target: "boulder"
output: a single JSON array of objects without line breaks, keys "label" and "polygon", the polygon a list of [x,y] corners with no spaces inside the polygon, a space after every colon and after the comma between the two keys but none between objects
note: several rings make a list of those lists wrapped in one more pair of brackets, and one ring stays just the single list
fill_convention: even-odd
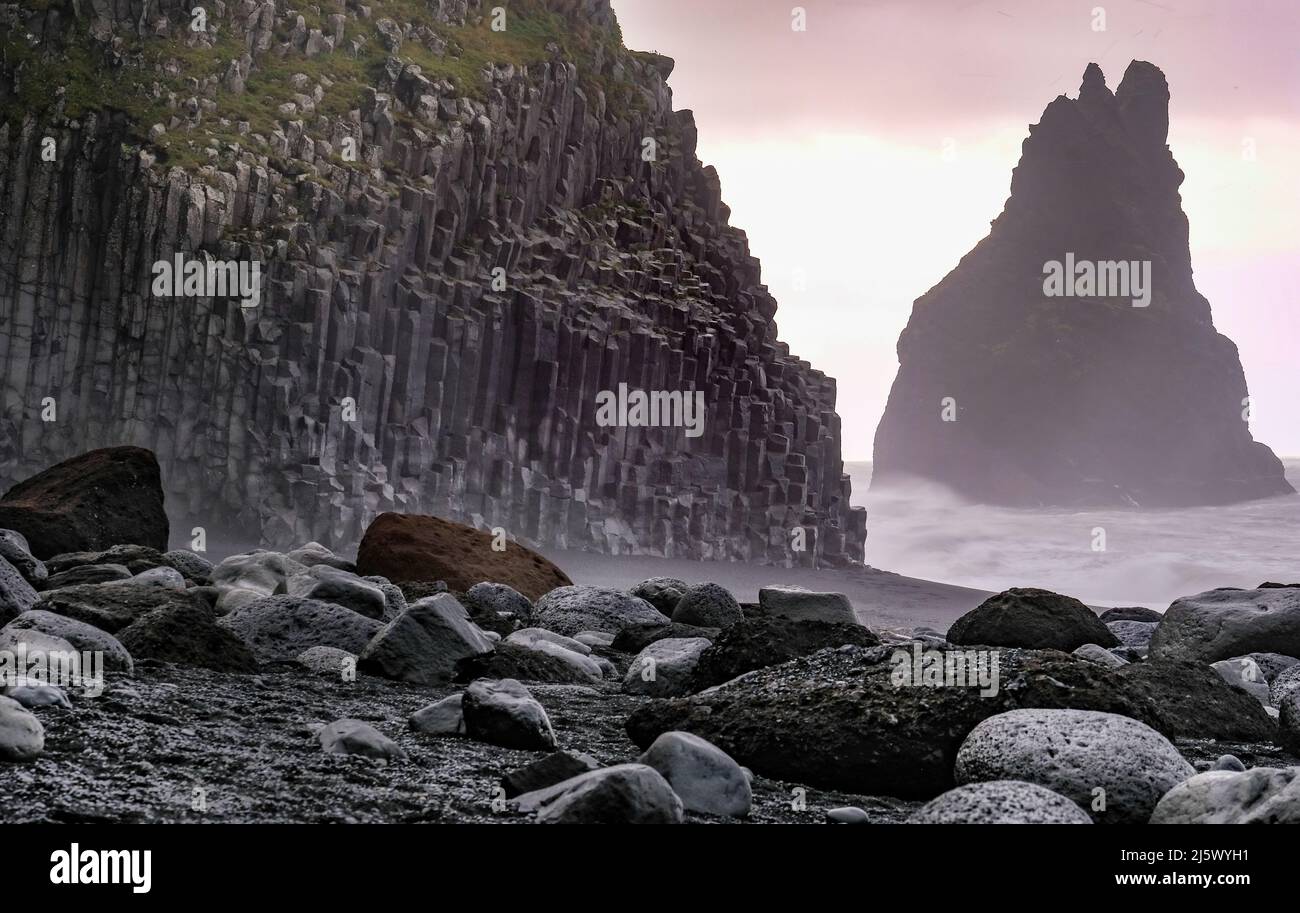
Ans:
[{"label": "boulder", "polygon": [[6,624],[32,608],[38,601],[39,596],[24,576],[5,557],[0,557],[0,626]]},{"label": "boulder", "polygon": [[211,576],[212,582],[221,593],[218,603],[218,610],[223,614],[227,614],[235,608],[245,606],[261,597],[287,594],[289,578],[306,571],[305,567],[279,553],[261,550],[227,557],[213,569]]},{"label": "boulder", "polygon": [[381,629],[381,623],[338,605],[296,596],[281,595],[260,598],[219,618],[216,623],[243,641],[261,662],[292,661],[306,649],[317,646],[335,647],[353,654],[360,654]]},{"label": "boulder", "polygon": [[715,583],[705,583],[689,588],[678,602],[671,618],[674,622],[702,627],[724,628],[745,619],[739,604],[729,591]]},{"label": "boulder", "polygon": [[532,602],[524,595],[511,587],[504,584],[488,582],[480,582],[465,591],[466,607],[474,614],[505,616],[512,617],[525,626],[530,623],[533,607]]},{"label": "boulder", "polygon": [[62,553],[46,559],[47,570],[51,575],[64,572],[74,568],[102,565],[117,565],[126,569],[131,575],[160,566],[168,566],[161,551],[148,546],[137,544],[117,544],[101,550]]},{"label": "boulder", "polygon": [[1150,818],[1151,824],[1300,824],[1300,767],[1278,768],[1259,767],[1241,771],[1217,770],[1198,774],[1172,787],[1160,800]]},{"label": "boulder", "polygon": [[623,681],[623,689],[626,693],[657,697],[671,697],[690,693],[692,686],[692,678],[703,653],[710,645],[710,641],[703,638],[669,638],[652,643],[639,653],[630,665]]},{"label": "boulder", "polygon": [[131,571],[123,565],[111,563],[80,565],[49,575],[43,589],[47,591],[69,587],[115,582],[129,581],[133,578]]},{"label": "boulder", "polygon": [[457,662],[454,677],[456,682],[467,683],[480,678],[497,679],[509,678],[536,683],[589,685],[593,683],[592,666],[594,662],[597,671],[603,671],[598,662],[551,645],[551,649],[528,644],[501,642],[494,645],[492,652],[468,657]]},{"label": "boulder", "polygon": [[953,762],[963,739],[982,719],[1016,707],[1069,707],[1125,713],[1142,719],[1151,712],[1146,702],[1129,697],[1110,669],[1054,651],[997,650],[998,687],[985,698],[976,682],[967,687],[896,684],[896,671],[909,660],[907,651],[881,647],[830,649],[754,672],[690,697],[649,702],[633,711],[625,724],[631,739],[643,749],[664,731],[681,730],[701,736],[756,772],[772,778],[864,794],[929,799],[952,787]]},{"label": "boulder", "polygon": [[690,587],[685,581],[669,577],[653,577],[641,582],[628,590],[629,595],[642,599],[654,606],[661,614],[671,618],[681,598]]},{"label": "boulder", "polygon": [[1150,642],[1150,655],[1154,658],[1180,659],[1208,663],[1256,652],[1271,652],[1300,657],[1300,588],[1265,588],[1256,590],[1217,589],[1176,600],[1165,613]]},{"label": "boulder", "polygon": [[660,734],[640,757],[639,762],[655,769],[664,777],[680,799],[686,811],[722,817],[746,817],[751,810],[752,794],[750,783],[739,765],[723,751],[705,740],[690,733],[673,731]]},{"label": "boulder", "polygon": [[142,586],[152,586],[181,591],[186,590],[186,582],[184,576],[174,568],[168,567],[158,567],[145,570],[133,575],[126,580],[112,581],[106,583]]},{"label": "boulder", "polygon": [[908,824],[1092,824],[1092,819],[1076,802],[1035,783],[1013,780],[997,780],[967,784],[945,792],[914,812],[908,819]]},{"label": "boulder", "polygon": [[355,671],[357,659],[356,655],[346,650],[328,646],[313,646],[303,651],[295,658],[296,662],[316,674],[342,677],[345,671]]},{"label": "boulder", "polygon": [[314,541],[285,553],[288,559],[308,568],[319,566],[326,566],[350,573],[355,573],[356,568],[355,563],[337,555],[327,547]]},{"label": "boulder", "polygon": [[1270,705],[1270,687],[1264,672],[1253,657],[1245,656],[1214,662],[1210,666],[1226,683],[1250,695],[1262,705],[1266,706]]},{"label": "boulder", "polygon": [[0,558],[7,561],[23,576],[26,581],[34,586],[41,585],[48,575],[45,563],[31,555],[29,543],[22,534],[14,530],[0,529]]},{"label": "boulder", "polygon": [[1107,623],[1107,627],[1122,646],[1144,658],[1147,655],[1151,638],[1158,623],[1139,621],[1116,621]]},{"label": "boulder", "polygon": [[615,635],[609,645],[611,649],[621,653],[638,654],[648,645],[658,640],[670,638],[695,638],[702,637],[711,641],[719,635],[721,629],[713,628],[704,628],[673,622],[667,625],[656,622],[632,625],[624,628]]},{"label": "boulder", "polygon": [[20,762],[33,760],[44,751],[44,730],[39,720],[20,704],[11,698],[0,696],[0,761]]},{"label": "boulder", "polygon": [[64,587],[42,593],[36,609],[77,620],[115,634],[143,615],[163,607],[201,607],[199,600],[191,593],[157,587],[122,584],[95,584]]},{"label": "boulder", "polygon": [[112,447],[88,452],[60,463],[10,488],[0,501],[0,527],[23,533],[34,556],[43,559],[62,553],[103,549],[119,543],[137,543],[165,552],[169,533],[158,461],[151,451],[135,447]]},{"label": "boulder", "polygon": [[681,801],[660,773],[643,764],[623,764],[586,773],[546,788],[519,796],[515,807],[526,813],[536,812],[538,823],[601,824],[651,824],[682,823],[683,807]]},{"label": "boulder", "polygon": [[16,701],[23,707],[28,710],[46,707],[59,707],[65,709],[72,709],[72,704],[61,687],[41,683],[24,681],[18,684],[8,686],[3,689],[4,696]]},{"label": "boulder", "polygon": [[1099,617],[1102,622],[1107,624],[1119,621],[1136,621],[1158,623],[1164,615],[1160,612],[1146,607],[1117,607],[1104,610]]},{"label": "boulder", "polygon": [[597,647],[608,648],[612,647],[615,636],[606,632],[584,631],[575,635],[573,639],[591,649]]},{"label": "boulder", "polygon": [[462,592],[483,581],[506,584],[533,601],[557,587],[571,586],[572,582],[560,569],[537,553],[508,540],[501,551],[494,549],[495,539],[491,534],[457,523],[431,516],[407,515],[389,512],[379,515],[366,529],[358,550],[357,567],[361,575],[381,575],[396,583],[407,581],[445,580],[450,588]]},{"label": "boulder", "polygon": [[379,586],[364,580],[354,574],[325,563],[319,563],[309,567],[305,573],[293,575],[286,582],[287,594],[338,605],[370,618],[383,619],[387,605],[385,595]]},{"label": "boulder", "polygon": [[466,731],[463,710],[463,693],[457,693],[429,704],[412,714],[408,721],[408,725],[412,730],[426,734],[439,735],[464,735]]},{"label": "boulder", "polygon": [[1300,755],[1300,689],[1292,688],[1283,694],[1277,706],[1278,710],[1278,734],[1277,741],[1285,749],[1293,754]]},{"label": "boulder", "polygon": [[43,610],[32,610],[10,623],[5,629],[38,631],[49,636],[56,637],[68,643],[78,652],[101,652],[105,670],[133,673],[134,667],[131,655],[116,637],[90,624]]},{"label": "boulder", "polygon": [[1073,655],[1108,667],[1115,668],[1128,664],[1128,660],[1117,655],[1112,651],[1095,644],[1085,644],[1072,651]]},{"label": "boulder", "polygon": [[543,707],[520,682],[512,679],[496,680],[480,679],[472,683],[465,692],[462,703],[466,734],[477,740],[502,747],[524,750],[553,750],[556,746],[556,738],[549,719]]},{"label": "boulder", "polygon": [[360,651],[358,668],[383,677],[420,684],[429,684],[447,681],[455,676],[457,663],[464,659],[492,652],[492,645],[469,619],[464,607],[450,594],[442,593],[417,601],[377,632]]},{"label": "boulder", "polygon": [[192,602],[167,604],[142,614],[115,634],[123,646],[137,660],[146,658],[189,666],[196,666],[224,672],[251,672],[257,670],[258,662],[254,652],[239,637],[217,624],[211,612],[207,608]]},{"label": "boulder", "polygon": [[1119,645],[1119,641],[1091,609],[1076,599],[1040,589],[1028,588],[1012,588],[989,598],[953,623],[947,634],[948,642],[960,645],[978,645],[1060,650],[1068,653],[1085,644],[1095,644],[1107,648]]},{"label": "boulder", "polygon": [[1168,738],[1203,738],[1236,741],[1272,741],[1276,728],[1259,703],[1243,692],[1229,686],[1211,668],[1198,664],[1151,660],[1125,665],[1113,673],[1131,698],[1144,701],[1148,709],[1148,722]]},{"label": "boulder", "polygon": [[[556,642],[549,638],[535,635],[517,639],[517,632],[506,639],[507,643],[553,657],[579,672],[591,681],[600,681],[603,677],[601,666],[590,656],[590,648],[575,641],[563,638],[582,650],[574,649],[567,645]],[[549,632],[541,632],[556,638],[562,637]],[[525,629],[532,632],[540,632],[540,629]]]},{"label": "boulder", "polygon": [[815,592],[796,586],[775,585],[761,588],[759,592],[759,608],[763,614],[781,616],[797,620],[816,620],[834,623],[853,624],[858,622],[850,602],[845,595],[838,593]]},{"label": "boulder", "polygon": [[523,645],[529,645],[541,641],[547,642],[584,656],[590,655],[592,651],[591,647],[575,639],[541,628],[524,628],[511,633],[505,640],[508,643],[515,643]]},{"label": "boulder", "polygon": [[1078,709],[1020,709],[998,714],[979,723],[964,740],[955,760],[954,776],[958,784],[1010,779],[1035,783],[1075,801],[1098,823],[1145,823],[1162,796],[1195,771],[1162,734],[1129,716]]},{"label": "boulder", "polygon": [[547,755],[509,773],[502,778],[501,785],[507,798],[513,798],[551,786],[600,768],[599,762],[587,754],[565,750],[560,750]]},{"label": "boulder", "polygon": [[595,630],[617,635],[624,628],[635,625],[667,625],[671,621],[647,602],[617,590],[593,586],[565,586],[549,592],[536,603],[533,616],[534,625],[570,636],[582,631]]},{"label": "boulder", "polygon": [[210,581],[214,566],[210,561],[195,552],[185,549],[176,549],[164,553],[161,557],[163,562],[168,566],[178,571],[188,580],[205,584]]},{"label": "boulder", "polygon": [[407,759],[407,753],[396,742],[384,735],[368,723],[353,719],[340,719],[321,728],[318,733],[318,739],[324,752],[334,754],[357,754],[384,762]]},{"label": "boulder", "polygon": [[1300,688],[1300,665],[1293,666],[1282,672],[1277,676],[1270,687],[1270,703],[1275,706],[1280,706],[1283,697],[1289,692]]},{"label": "boulder", "polygon": [[865,626],[816,620],[797,620],[779,616],[759,616],[736,623],[718,633],[697,663],[690,689],[696,691],[725,682],[749,671],[779,664],[827,648],[849,644],[871,646],[879,643],[878,637]]}]

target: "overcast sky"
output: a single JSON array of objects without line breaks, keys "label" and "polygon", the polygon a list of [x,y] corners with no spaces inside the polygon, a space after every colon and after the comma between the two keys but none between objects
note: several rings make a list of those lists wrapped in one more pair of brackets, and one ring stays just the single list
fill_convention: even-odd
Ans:
[{"label": "overcast sky", "polygon": [[701,160],[717,166],[734,224],[745,230],[780,306],[776,320],[792,350],[839,380],[845,459],[866,459],[897,365],[894,347],[914,300],[939,281],[982,236],[1001,210],[1028,126],[1057,94],[1076,95],[1087,62],[1098,62],[1113,90],[1131,59],[1147,59],[1163,69],[1172,87],[1170,147],[1188,177],[1183,186],[1197,286],[1211,301],[1217,328],[1238,343],[1254,402],[1253,433],[1283,456],[1300,454],[1300,0],[805,0],[807,32],[793,31],[789,0],[613,0],[629,47],[663,53],[677,60],[671,80],[677,107],[695,110]]}]

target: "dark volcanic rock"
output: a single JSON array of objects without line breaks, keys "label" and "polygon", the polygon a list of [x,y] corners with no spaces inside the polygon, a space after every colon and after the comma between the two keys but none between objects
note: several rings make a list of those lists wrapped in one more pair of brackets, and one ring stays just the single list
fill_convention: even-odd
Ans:
[{"label": "dark volcanic rock", "polygon": [[454,675],[456,682],[469,682],[479,678],[508,678],[524,681],[566,684],[591,684],[591,678],[573,665],[555,656],[512,643],[502,642],[493,645],[492,652],[468,657],[457,662]]},{"label": "dark volcanic rock", "polygon": [[548,716],[544,708],[519,681],[511,679],[493,680],[480,678],[468,687],[462,699],[462,709],[467,735],[472,738],[502,747],[526,750],[553,750],[556,746],[556,738]]},{"label": "dark volcanic rock", "polygon": [[78,620],[46,611],[35,609],[24,614],[4,627],[11,630],[35,630],[47,635],[60,638],[68,642],[78,651],[97,651],[102,652],[105,670],[133,672],[133,658],[116,637],[102,629]]},{"label": "dark volcanic rock", "polygon": [[963,738],[984,718],[1015,708],[1075,708],[1120,713],[1155,726],[1156,718],[1148,704],[1125,693],[1123,684],[1101,666],[1054,651],[998,650],[1000,677],[997,695],[982,697],[977,687],[894,686],[895,652],[885,647],[822,651],[809,657],[754,672],[741,679],[690,697],[655,701],[636,710],[627,720],[627,732],[638,745],[646,748],[662,731],[681,730],[700,735],[758,774],[818,786],[850,789],[905,798],[930,798],[953,786],[953,763]]},{"label": "dark volcanic rock", "polygon": [[238,607],[221,617],[217,623],[244,642],[261,662],[291,661],[305,650],[319,646],[335,647],[353,654],[359,654],[383,628],[380,622],[340,605],[297,596],[280,595],[260,598]]},{"label": "dark volcanic rock", "polygon": [[534,608],[533,624],[570,637],[584,631],[597,631],[616,635],[627,627],[645,625],[670,625],[671,621],[647,602],[617,590],[594,586],[567,586],[552,591],[537,602]]},{"label": "dark volcanic rock", "polygon": [[193,604],[177,604],[161,606],[142,615],[117,633],[117,638],[136,660],[151,659],[227,672],[247,672],[256,670],[258,663],[253,653],[242,640],[217,624],[215,617],[209,609]]},{"label": "dark volcanic rock", "polygon": [[1121,621],[1159,622],[1162,617],[1162,613],[1145,607],[1118,607],[1105,610],[1099,617],[1103,623],[1108,624],[1112,622]]},{"label": "dark volcanic rock", "polygon": [[164,607],[193,607],[201,605],[191,593],[164,588],[142,585],[109,583],[65,587],[45,592],[34,608],[81,621],[115,634],[145,614]]},{"label": "dark volcanic rock", "polygon": [[[1024,143],[1006,206],[989,233],[939,284],[918,299],[897,345],[900,367],[875,437],[873,488],[915,476],[935,480],[967,497],[1009,505],[1167,506],[1221,504],[1294,492],[1276,455],[1252,437],[1241,413],[1248,391],[1235,345],[1215,329],[1209,304],[1195,287],[1179,187],[1184,178],[1167,145],[1169,90],[1162,72],[1150,63],[1133,61],[1113,95],[1096,64],[1089,65],[1077,101],[1061,95],[1050,103]],[[1118,262],[1147,263],[1146,306],[1133,306],[1143,296],[1130,287],[1107,297],[1050,295],[1045,290],[1045,265]]]},{"label": "dark volcanic rock", "polygon": [[571,751],[556,751],[507,774],[502,778],[501,784],[507,798],[511,798],[548,787],[599,768],[599,763],[589,755]]},{"label": "dark volcanic rock", "polygon": [[1231,686],[1211,668],[1197,663],[1152,661],[1131,663],[1114,670],[1129,695],[1148,701],[1157,718],[1156,728],[1169,738],[1204,738],[1235,741],[1270,741],[1276,733],[1276,726],[1258,701],[1245,692]]},{"label": "dark volcanic rock", "polygon": [[1035,588],[1013,588],[988,598],[976,608],[957,619],[948,631],[947,638],[952,644],[1055,649],[1068,653],[1089,642],[1104,647],[1119,646],[1119,640],[1089,608],[1077,599]]},{"label": "dark volcanic rock", "polygon": [[666,616],[671,618],[681,598],[690,587],[688,583],[677,578],[663,577],[654,577],[641,582],[628,590],[629,594],[647,601]]},{"label": "dark volcanic rock", "polygon": [[722,629],[707,627],[702,627],[674,622],[667,625],[653,623],[632,625],[624,628],[614,637],[609,649],[624,653],[638,654],[647,646],[659,640],[669,638],[703,638],[713,641]]},{"label": "dark volcanic rock", "polygon": [[729,591],[716,583],[705,583],[689,588],[678,602],[671,617],[674,622],[696,626],[722,628],[743,620],[744,616],[739,604]]},{"label": "dark volcanic rock", "polygon": [[0,557],[0,627],[32,608],[38,600],[38,594],[18,570],[5,557]]},{"label": "dark volcanic rock", "polygon": [[91,564],[75,566],[51,575],[47,578],[43,589],[47,591],[66,587],[88,585],[129,579],[133,575],[124,565],[105,563],[107,564]]},{"label": "dark volcanic rock", "polygon": [[463,606],[449,594],[444,593],[415,602],[380,630],[360,652],[358,669],[392,679],[423,684],[450,680],[455,673],[458,661],[492,651],[492,645],[470,620]]},{"label": "dark volcanic rock", "polygon": [[151,451],[135,447],[115,447],[91,451],[58,464],[12,487],[0,500],[0,528],[14,529],[27,537],[33,556],[44,559],[61,553],[104,549],[120,543],[137,543],[166,551],[169,531],[158,462]]},{"label": "dark volcanic rock", "polygon": [[506,541],[504,551],[494,551],[492,534],[436,517],[385,513],[376,518],[367,529],[358,550],[358,574],[383,576],[394,582],[442,579],[453,590],[464,591],[483,581],[506,584],[534,601],[554,588],[571,585],[572,581],[556,566],[540,555],[514,542]]},{"label": "dark volcanic rock", "polygon": [[879,644],[879,638],[867,628],[858,624],[846,624],[812,620],[795,620],[779,616],[747,618],[722,630],[713,640],[713,645],[704,651],[694,672],[692,690],[699,690],[728,681],[746,672],[775,665],[813,653],[824,648],[844,645],[871,646]]}]

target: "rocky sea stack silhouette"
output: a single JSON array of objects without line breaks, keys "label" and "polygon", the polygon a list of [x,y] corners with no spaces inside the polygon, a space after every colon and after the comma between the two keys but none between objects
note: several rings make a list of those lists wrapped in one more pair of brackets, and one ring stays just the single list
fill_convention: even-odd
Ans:
[{"label": "rocky sea stack silhouette", "polygon": [[[716,171],[697,160],[694,116],[672,108],[671,58],[626,49],[608,0],[525,0],[505,8],[475,0],[301,6],[258,0],[204,6],[182,1],[75,3],[0,6],[0,480],[0,490],[54,463],[99,446],[134,444],[157,454],[175,528],[207,527],[278,548],[309,540],[350,548],[380,512],[431,514],[505,532],[512,540],[610,552],[824,566],[862,560],[866,513],[850,508],[833,380],[791,354],[776,332],[775,307],[743,232],[731,226]],[[613,428],[597,421],[597,395],[623,386],[646,393],[704,394],[703,428],[634,420]],[[180,274],[207,260],[232,265],[228,289],[190,294]]]},{"label": "rocky sea stack silhouette", "polygon": [[936,286],[918,299],[898,343],[899,370],[875,438],[874,485],[888,485],[906,476],[936,480],[970,499],[1015,506],[1184,506],[1222,504],[1293,492],[1277,457],[1249,434],[1247,384],[1234,342],[1215,330],[1210,305],[1193,283],[1188,224],[1178,191],[1184,176],[1167,145],[1169,90],[1163,73],[1149,62],[1133,61],[1113,94],[1097,64],[1088,65],[1077,99],[1056,97],[1025,140],[1007,203],[986,237]]}]

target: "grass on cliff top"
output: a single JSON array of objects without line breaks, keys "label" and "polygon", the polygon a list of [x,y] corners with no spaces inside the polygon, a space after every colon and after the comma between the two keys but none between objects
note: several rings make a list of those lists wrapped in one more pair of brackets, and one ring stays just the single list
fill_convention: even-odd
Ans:
[{"label": "grass on cliff top", "polygon": [[[287,119],[339,118],[360,105],[366,89],[375,85],[389,55],[379,38],[378,21],[384,19],[427,28],[447,43],[447,52],[439,56],[416,40],[404,40],[395,56],[404,63],[417,64],[429,80],[448,80],[460,95],[483,100],[487,89],[482,72],[492,64],[532,65],[552,58],[548,45],[558,45],[562,57],[577,62],[584,85],[603,89],[612,104],[633,104],[637,94],[629,82],[596,72],[591,61],[627,55],[616,29],[607,31],[567,21],[540,0],[514,0],[507,4],[506,31],[492,31],[490,13],[479,23],[453,27],[437,21],[426,0],[373,0],[369,19],[348,19],[342,48],[311,59],[294,51],[282,58],[271,51],[258,56],[244,93],[236,94],[219,86],[212,97],[217,111],[204,114],[199,129],[168,132],[156,144],[169,163],[193,170],[206,163],[206,147],[249,146],[252,140],[239,132],[240,121],[249,124],[249,133],[269,136]],[[147,37],[128,46],[128,56],[138,56],[144,66],[109,67],[87,31],[88,20],[80,19],[65,45],[56,52],[32,47],[22,35],[0,36],[0,78],[12,84],[11,74],[21,66],[21,89],[0,100],[0,116],[11,123],[52,108],[57,99],[51,87],[63,87],[65,115],[77,119],[94,110],[111,109],[126,112],[142,137],[154,123],[167,123],[172,114],[165,100],[169,92],[182,101],[198,94],[190,81],[218,77],[245,51],[243,42],[217,21],[213,46],[188,45],[182,37]],[[284,118],[279,109],[297,93],[290,80],[299,73],[308,77],[312,85],[328,79],[325,95],[312,114]],[[307,27],[329,31],[328,16],[317,7],[301,4],[298,11]],[[72,0],[29,0],[28,9],[57,7],[72,20]],[[295,22],[289,16],[277,23],[276,42],[286,42]],[[357,36],[365,41],[355,57],[346,49]],[[174,62],[179,75],[167,76],[161,69]]]}]

